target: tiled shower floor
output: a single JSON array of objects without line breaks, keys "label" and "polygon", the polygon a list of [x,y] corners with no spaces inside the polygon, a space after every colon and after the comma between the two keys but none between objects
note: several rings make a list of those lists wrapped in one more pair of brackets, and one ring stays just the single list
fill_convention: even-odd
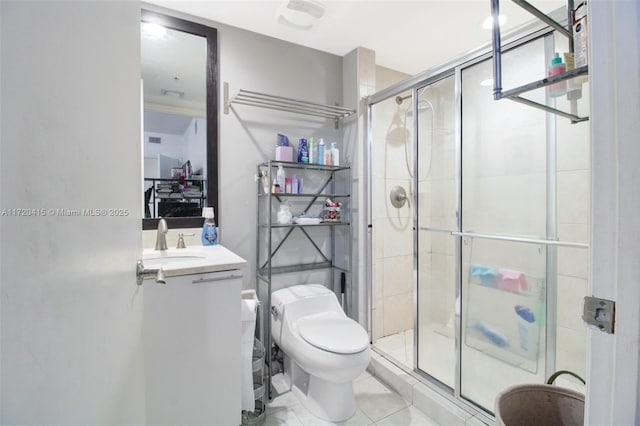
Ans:
[{"label": "tiled shower floor", "polygon": [[399,362],[411,369],[413,368],[413,346],[414,348],[413,339],[413,329],[408,330],[380,338],[375,342],[374,346],[391,356]]}]

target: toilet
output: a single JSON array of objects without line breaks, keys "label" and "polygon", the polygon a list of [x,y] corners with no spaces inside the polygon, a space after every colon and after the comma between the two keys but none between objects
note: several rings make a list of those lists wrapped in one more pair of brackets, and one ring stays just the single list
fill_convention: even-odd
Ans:
[{"label": "toilet", "polygon": [[353,382],[367,367],[371,358],[368,334],[362,326],[346,316],[333,292],[319,284],[304,284],[278,290],[272,293],[271,328],[273,340],[284,353],[284,377],[292,392],[311,413],[324,420],[335,422],[345,421],[353,415],[356,409],[353,388]]}]

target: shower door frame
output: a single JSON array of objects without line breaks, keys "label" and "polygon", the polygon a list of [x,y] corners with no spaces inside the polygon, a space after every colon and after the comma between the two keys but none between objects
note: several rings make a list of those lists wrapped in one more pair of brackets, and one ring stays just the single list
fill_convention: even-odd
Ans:
[{"label": "shower door frame", "polygon": [[[373,305],[373,213],[374,209],[372,193],[373,183],[373,106],[408,91],[412,93],[413,129],[412,141],[414,160],[414,172],[418,170],[418,90],[451,76],[455,77],[455,137],[457,205],[456,214],[456,232],[451,234],[456,237],[455,248],[455,261],[456,299],[462,304],[461,294],[462,290],[462,238],[465,234],[462,230],[462,92],[462,70],[492,58],[492,46],[488,44],[452,61],[416,75],[365,98],[366,117],[365,121],[366,161],[367,224],[368,224],[365,286],[366,314],[366,327],[370,337],[373,335],[371,314]],[[413,195],[413,296],[414,346],[412,371],[396,362],[393,363],[451,401],[490,419],[490,413],[480,406],[462,395],[461,358],[461,309],[455,316],[455,380],[453,389],[418,368],[418,232],[418,174],[414,173],[413,184],[415,189]],[[545,55],[550,51],[549,40],[553,43],[554,29],[538,22],[518,28],[504,36],[503,52],[513,49],[537,39],[545,39]],[[548,259],[556,246],[584,247],[582,244],[563,243],[540,239],[530,239],[524,238],[522,242],[534,242],[547,245],[547,271],[548,283],[547,295],[553,295],[549,301],[548,308],[555,309],[555,277],[548,268],[555,269],[556,265],[555,259]],[[548,149],[547,160],[547,239],[550,232],[555,234],[556,222],[552,208],[555,204],[555,177],[548,178],[551,173],[549,163],[555,164],[555,154]],[[555,371],[555,349],[555,322],[546,321],[546,339],[550,342],[546,352],[545,373],[547,377]],[[555,129],[552,118],[547,113],[547,145],[555,143]],[[446,230],[429,228],[429,231],[450,232]],[[496,236],[482,234],[477,237],[495,238]]]}]

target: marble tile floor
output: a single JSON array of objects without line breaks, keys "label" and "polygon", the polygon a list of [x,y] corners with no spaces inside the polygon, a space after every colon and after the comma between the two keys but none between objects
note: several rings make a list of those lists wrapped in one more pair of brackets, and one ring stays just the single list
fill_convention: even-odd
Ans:
[{"label": "marble tile floor", "polygon": [[[356,399],[356,414],[350,419],[337,425],[367,426],[371,425],[388,426],[405,425],[428,426],[441,426],[441,424],[430,418],[404,399],[396,392],[368,372],[364,372],[354,383],[354,388]],[[324,426],[337,424],[320,420],[303,407],[292,393],[287,391],[277,394],[277,389],[284,389],[282,374],[273,377],[273,387],[276,393],[273,397],[272,401],[267,404],[265,426]]]}]

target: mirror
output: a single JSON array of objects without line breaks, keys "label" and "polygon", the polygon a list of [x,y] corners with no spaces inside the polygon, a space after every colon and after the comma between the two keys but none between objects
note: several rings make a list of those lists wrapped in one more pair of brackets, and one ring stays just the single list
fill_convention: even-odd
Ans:
[{"label": "mirror", "polygon": [[195,228],[203,226],[202,207],[213,206],[216,213],[216,222],[220,224],[218,196],[217,43],[217,31],[213,28],[146,10],[141,10],[141,66],[144,110],[143,123],[143,171],[144,185],[142,194],[144,207],[143,229],[156,229],[159,216],[165,218],[170,228]]}]

